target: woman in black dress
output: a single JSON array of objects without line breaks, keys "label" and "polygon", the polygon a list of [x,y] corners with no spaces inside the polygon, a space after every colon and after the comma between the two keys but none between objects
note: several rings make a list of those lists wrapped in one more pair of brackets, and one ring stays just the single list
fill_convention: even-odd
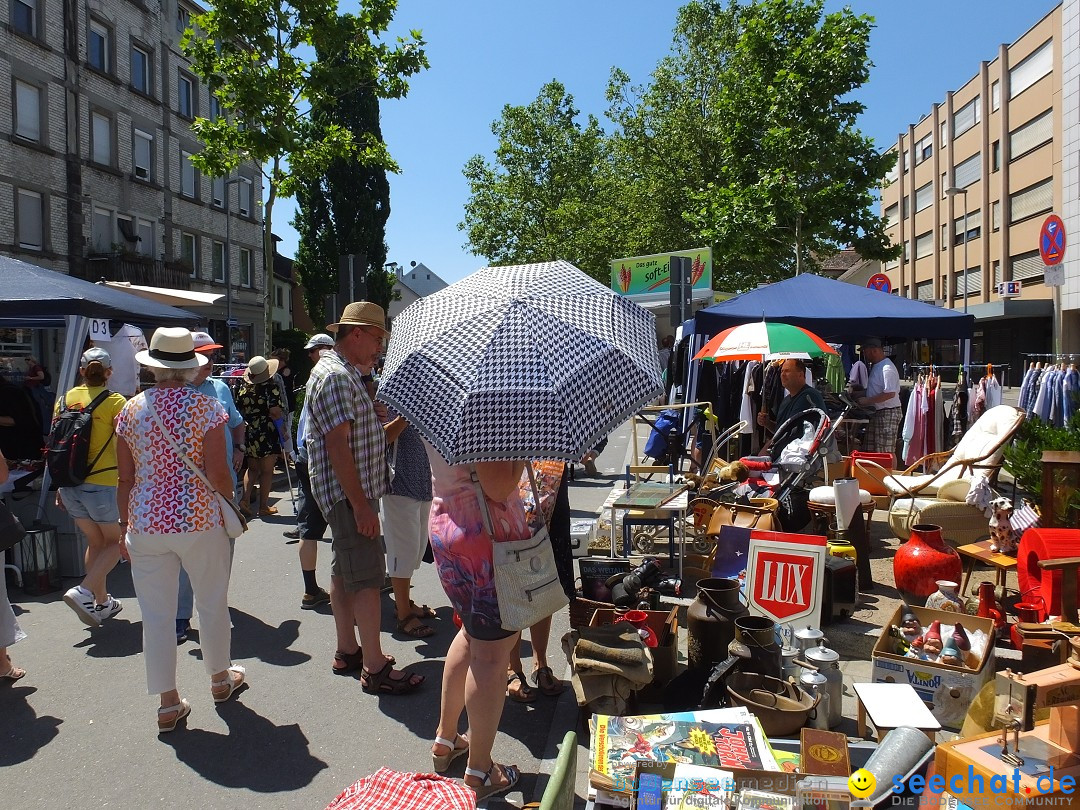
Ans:
[{"label": "woman in black dress", "polygon": [[250,359],[235,399],[236,405],[246,424],[245,434],[247,467],[241,511],[251,517],[250,505],[252,490],[257,477],[259,485],[259,517],[276,515],[278,510],[268,503],[277,456],[283,451],[277,421],[286,432],[289,426],[284,421],[287,406],[280,388],[274,379],[279,363],[276,359],[268,360],[260,355]]}]

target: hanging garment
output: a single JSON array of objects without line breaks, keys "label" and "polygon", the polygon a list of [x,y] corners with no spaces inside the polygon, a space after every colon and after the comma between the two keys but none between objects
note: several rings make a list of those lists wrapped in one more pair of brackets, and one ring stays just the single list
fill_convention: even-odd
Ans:
[{"label": "hanging garment", "polygon": [[1063,385],[1063,420],[1066,425],[1080,407],[1080,373],[1073,364],[1064,374],[1062,379]]},{"label": "hanging garment", "polygon": [[995,375],[990,375],[984,379],[986,390],[986,404],[985,406],[987,410],[998,405],[1002,404],[1002,388],[1000,383]]},{"label": "hanging garment", "polygon": [[1055,371],[1048,367],[1044,371],[1040,379],[1037,394],[1030,415],[1043,421],[1049,421],[1052,394],[1051,391],[1054,383]]}]

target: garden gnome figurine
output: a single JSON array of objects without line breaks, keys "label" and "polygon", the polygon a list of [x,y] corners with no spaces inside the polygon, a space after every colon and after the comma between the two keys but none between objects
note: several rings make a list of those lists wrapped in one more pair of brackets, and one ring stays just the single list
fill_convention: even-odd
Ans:
[{"label": "garden gnome figurine", "polygon": [[935,620],[926,632],[924,636],[924,648],[927,654],[936,655],[942,651],[942,642],[940,626],[940,621]]},{"label": "garden gnome figurine", "polygon": [[905,636],[910,640],[918,636],[922,633],[922,628],[918,620],[909,606],[904,601],[901,611],[901,628]]},{"label": "garden gnome figurine", "polygon": [[946,664],[955,665],[960,665],[962,662],[959,649],[957,647],[955,640],[955,636],[949,636],[941,652],[941,662]]},{"label": "garden gnome figurine", "polygon": [[959,621],[955,625],[952,637],[958,649],[965,652],[971,649],[970,641],[965,630]]}]

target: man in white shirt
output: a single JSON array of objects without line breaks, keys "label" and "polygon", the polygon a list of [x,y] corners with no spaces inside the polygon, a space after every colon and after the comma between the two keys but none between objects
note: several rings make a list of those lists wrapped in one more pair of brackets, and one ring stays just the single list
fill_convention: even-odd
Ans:
[{"label": "man in white shirt", "polygon": [[875,409],[867,427],[864,449],[870,452],[895,454],[899,428],[902,416],[899,394],[900,387],[899,374],[893,362],[885,356],[881,339],[869,338],[862,343],[865,358],[871,365],[867,382],[866,395],[857,401],[860,406]]}]

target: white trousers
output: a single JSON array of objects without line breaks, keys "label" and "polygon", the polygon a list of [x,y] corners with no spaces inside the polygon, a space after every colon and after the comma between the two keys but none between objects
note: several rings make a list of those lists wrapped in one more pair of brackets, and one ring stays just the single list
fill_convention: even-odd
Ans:
[{"label": "white trousers", "polygon": [[231,626],[228,605],[228,588],[230,572],[230,543],[223,526],[208,531],[170,534],[145,534],[129,531],[125,540],[131,559],[133,581],[142,614],[143,626],[143,646],[149,694],[159,694],[176,689],[177,646],[175,632],[179,572],[182,564],[190,578],[198,610],[200,645],[205,669],[210,676],[230,667]]},{"label": "white trousers", "polygon": [[432,501],[423,501],[396,495],[385,495],[381,500],[381,520],[385,550],[387,573],[392,578],[411,578],[421,564],[428,540],[428,520]]}]

